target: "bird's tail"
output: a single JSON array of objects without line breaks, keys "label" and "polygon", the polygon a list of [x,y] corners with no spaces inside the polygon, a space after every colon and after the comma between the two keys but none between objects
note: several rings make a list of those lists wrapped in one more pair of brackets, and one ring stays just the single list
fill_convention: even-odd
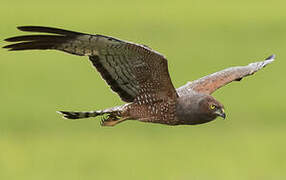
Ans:
[{"label": "bird's tail", "polygon": [[71,111],[56,111],[64,116],[63,117],[63,118],[68,119],[81,119],[83,118],[96,117],[104,114],[106,114],[101,111],[91,111],[87,112]]},{"label": "bird's tail", "polygon": [[66,119],[71,119],[73,120],[87,118],[93,117],[102,116],[101,121],[101,125],[104,126],[113,126],[128,119],[129,118],[123,117],[122,116],[122,110],[124,106],[119,106],[115,107],[103,110],[91,111],[82,112],[76,111],[56,111],[64,116],[62,117]]}]

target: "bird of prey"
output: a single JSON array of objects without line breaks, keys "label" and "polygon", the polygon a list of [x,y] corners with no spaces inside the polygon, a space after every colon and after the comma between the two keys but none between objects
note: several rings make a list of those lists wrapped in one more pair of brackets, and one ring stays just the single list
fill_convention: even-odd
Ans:
[{"label": "bird of prey", "polygon": [[232,67],[206,76],[175,89],[171,81],[168,70],[167,59],[161,54],[147,46],[134,43],[107,36],[97,34],[93,35],[55,28],[36,26],[22,26],[17,28],[22,31],[42,33],[49,33],[47,34],[39,34],[18,36],[5,39],[6,41],[15,43],[6,46],[10,51],[27,50],[57,50],[80,56],[87,56],[93,65],[114,92],[118,94],[122,100],[126,102],[124,105],[113,107],[108,109],[85,112],[78,112],[58,111],[68,119],[76,119],[102,116],[101,126],[113,126],[121,122],[128,120],[137,120],[144,122],[159,123],[169,125],[195,125],[210,122],[219,116],[225,118],[224,106],[211,95],[217,89],[233,81],[239,81],[243,78],[256,72],[270,63],[274,61],[275,56],[273,55],[260,62],[255,62],[245,66]]}]

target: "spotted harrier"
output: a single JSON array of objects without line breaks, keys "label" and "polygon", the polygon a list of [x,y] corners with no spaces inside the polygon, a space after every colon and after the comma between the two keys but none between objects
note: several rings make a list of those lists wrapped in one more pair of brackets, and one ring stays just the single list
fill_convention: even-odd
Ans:
[{"label": "spotted harrier", "polygon": [[239,81],[243,78],[256,72],[270,63],[274,61],[275,56],[273,55],[260,62],[255,62],[245,66],[232,67],[206,76],[175,89],[171,81],[168,70],[167,59],[161,54],[147,46],[134,43],[107,36],[97,34],[93,35],[49,27],[33,26],[22,26],[17,28],[22,31],[42,33],[49,33],[47,34],[25,35],[8,38],[4,40],[15,43],[2,47],[7,48],[11,51],[26,50],[57,50],[80,56],[88,56],[90,61],[110,87],[126,104],[106,109],[86,112],[78,112],[58,111],[68,119],[76,119],[102,116],[101,126],[113,126],[121,122],[128,120],[137,120],[144,122],[159,123],[169,125],[195,125],[209,122],[215,119],[219,116],[225,118],[224,106],[210,95],[217,89],[233,81]]}]

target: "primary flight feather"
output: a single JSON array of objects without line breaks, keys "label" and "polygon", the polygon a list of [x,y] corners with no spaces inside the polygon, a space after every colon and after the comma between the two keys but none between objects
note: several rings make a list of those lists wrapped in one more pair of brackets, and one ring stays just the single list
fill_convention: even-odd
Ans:
[{"label": "primary flight feather", "polygon": [[213,120],[219,116],[225,118],[224,106],[210,95],[217,89],[233,81],[238,81],[246,76],[251,75],[275,60],[275,55],[270,56],[266,60],[249,64],[245,66],[232,67],[209,75],[189,83],[177,89],[174,88],[169,75],[166,57],[146,46],[117,39],[112,37],[101,35],[93,35],[55,28],[38,26],[22,26],[17,28],[22,31],[42,33],[50,33],[48,34],[18,36],[5,39],[6,41],[15,43],[6,46],[10,51],[27,50],[47,50],[51,49],[63,51],[72,54],[82,56],[88,56],[92,64],[98,71],[113,91],[117,93],[123,101],[127,102],[127,104],[102,110],[83,112],[58,111],[68,119],[76,119],[108,115],[100,121],[103,126],[113,126],[126,120],[138,120],[144,122],[160,123],[170,125],[177,125],[186,124],[190,125],[206,123]]}]

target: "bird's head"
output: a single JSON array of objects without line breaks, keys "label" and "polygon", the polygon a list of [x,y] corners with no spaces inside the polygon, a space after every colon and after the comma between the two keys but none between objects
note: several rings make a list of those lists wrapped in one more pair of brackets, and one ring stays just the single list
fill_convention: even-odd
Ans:
[{"label": "bird's head", "polygon": [[176,107],[176,114],[180,124],[189,124],[193,125],[197,124],[201,124],[209,122],[215,119],[215,118],[219,116],[225,119],[226,116],[224,110],[224,106],[214,98],[212,96],[204,94],[192,94],[185,96],[181,96],[178,100]]},{"label": "bird's head", "polygon": [[214,98],[211,96],[207,95],[202,98],[199,103],[199,108],[202,114],[207,117],[211,119],[215,119],[218,116],[223,117],[221,118],[225,119],[226,115],[224,111],[224,106]]}]

